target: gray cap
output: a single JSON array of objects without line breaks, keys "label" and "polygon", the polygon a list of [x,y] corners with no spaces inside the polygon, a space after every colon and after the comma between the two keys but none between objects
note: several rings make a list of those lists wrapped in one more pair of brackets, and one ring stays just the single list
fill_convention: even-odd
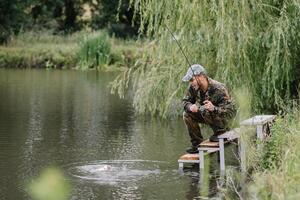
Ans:
[{"label": "gray cap", "polygon": [[187,71],[186,75],[182,78],[182,81],[187,82],[191,80],[194,75],[197,75],[202,74],[206,75],[206,71],[204,67],[202,65],[198,64],[195,64],[191,65]]}]

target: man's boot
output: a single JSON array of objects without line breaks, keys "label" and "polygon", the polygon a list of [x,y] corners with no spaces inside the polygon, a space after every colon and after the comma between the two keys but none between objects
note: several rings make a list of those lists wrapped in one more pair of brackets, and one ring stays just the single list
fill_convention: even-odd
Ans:
[{"label": "man's boot", "polygon": [[218,142],[219,140],[218,139],[218,135],[216,134],[212,134],[214,135],[210,136],[209,141],[212,142]]},{"label": "man's boot", "polygon": [[222,131],[220,132],[215,132],[209,139],[210,142],[218,142],[219,141],[218,136],[224,133],[226,131]]},{"label": "man's boot", "polygon": [[199,153],[198,148],[199,147],[193,146],[189,147],[186,149],[186,152],[190,154],[194,154]]}]

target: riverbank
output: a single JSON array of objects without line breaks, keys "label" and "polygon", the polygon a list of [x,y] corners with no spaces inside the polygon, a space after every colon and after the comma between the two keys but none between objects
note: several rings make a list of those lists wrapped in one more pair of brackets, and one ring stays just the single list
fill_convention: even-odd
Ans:
[{"label": "riverbank", "polygon": [[228,199],[299,199],[300,194],[300,190],[299,186],[300,182],[300,170],[300,123],[299,104],[295,102],[294,106],[286,106],[286,108],[282,114],[278,114],[275,121],[270,128],[271,136],[261,143],[259,149],[255,140],[249,138],[251,134],[247,133],[243,135],[247,145],[246,146],[247,174],[242,173],[237,169],[229,167],[226,171],[226,187],[223,188],[224,194]]},{"label": "riverbank", "polygon": [[[107,59],[105,63],[92,63],[86,67],[80,59],[80,55],[85,44],[90,40],[105,34],[106,33],[102,31],[95,32],[80,32],[70,35],[54,35],[49,32],[42,32],[38,33],[34,32],[27,32],[11,38],[11,40],[6,46],[0,46],[0,68],[38,68],[73,69],[85,69],[89,68],[96,69],[102,69],[109,70],[131,65],[134,62],[137,51],[141,46],[138,42],[131,40],[125,40],[107,37],[105,42],[109,45],[110,49],[105,55]],[[101,54],[101,49],[93,49]],[[83,52],[88,54],[92,54],[92,52]]]}]

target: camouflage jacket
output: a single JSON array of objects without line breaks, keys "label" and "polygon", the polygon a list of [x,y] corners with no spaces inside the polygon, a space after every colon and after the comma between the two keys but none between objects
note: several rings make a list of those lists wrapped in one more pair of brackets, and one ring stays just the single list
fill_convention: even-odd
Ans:
[{"label": "camouflage jacket", "polygon": [[212,110],[212,114],[216,114],[220,116],[223,116],[227,118],[232,118],[234,117],[236,113],[236,109],[235,104],[233,100],[229,94],[224,84],[210,78],[208,78],[208,88],[206,92],[205,93],[199,90],[197,91],[191,86],[190,85],[183,99],[183,106],[185,111],[187,112],[191,111],[189,109],[190,105],[195,104],[201,105],[200,110],[200,112],[202,107],[203,109],[204,101],[207,100],[211,101],[215,107],[213,112]]}]

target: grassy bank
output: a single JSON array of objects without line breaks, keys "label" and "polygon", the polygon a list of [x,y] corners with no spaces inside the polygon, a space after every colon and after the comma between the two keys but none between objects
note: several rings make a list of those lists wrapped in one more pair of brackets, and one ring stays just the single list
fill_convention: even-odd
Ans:
[{"label": "grassy bank", "polygon": [[278,119],[272,128],[272,135],[261,151],[257,153],[259,160],[259,165],[254,168],[253,179],[248,190],[248,196],[252,199],[299,199],[300,197],[300,140],[300,118],[299,107],[291,110],[281,118]]},{"label": "grassy bank", "polygon": [[[26,32],[12,38],[10,42],[5,46],[0,46],[0,67],[9,68],[68,68],[85,69],[92,68],[96,69],[103,68],[107,69],[112,68],[117,68],[131,65],[134,61],[137,51],[140,46],[137,42],[124,40],[108,37],[106,38],[105,42],[110,45],[110,51],[105,54],[106,58],[105,62],[93,63],[88,63],[82,62],[82,50],[86,44],[98,37],[101,39],[101,36],[105,34],[103,31],[93,32],[80,32],[70,35],[54,35],[49,32],[44,31],[42,32]],[[97,54],[91,54],[94,52],[87,52],[90,54],[99,56],[97,58],[102,55],[97,46],[100,43],[95,43],[96,49],[93,49]]]},{"label": "grassy bank", "polygon": [[64,68],[62,67],[70,68],[76,66],[76,59],[75,55],[78,50],[78,46],[77,44],[81,36],[80,34],[69,36],[55,36],[50,33],[46,32],[35,33],[33,32],[27,32],[14,37],[12,39],[6,46],[0,46],[0,67],[11,68]]},{"label": "grassy bank", "polygon": [[275,122],[271,127],[271,136],[264,142],[260,144],[260,148],[258,148],[252,136],[255,130],[252,129],[244,133],[242,138],[246,143],[247,174],[242,174],[237,168],[227,168],[226,173],[226,186],[221,189],[227,199],[254,199],[265,200],[272,199],[276,200],[295,199],[295,200],[300,198],[300,124],[300,108],[298,103],[291,106],[285,107],[284,114],[278,115]]}]

